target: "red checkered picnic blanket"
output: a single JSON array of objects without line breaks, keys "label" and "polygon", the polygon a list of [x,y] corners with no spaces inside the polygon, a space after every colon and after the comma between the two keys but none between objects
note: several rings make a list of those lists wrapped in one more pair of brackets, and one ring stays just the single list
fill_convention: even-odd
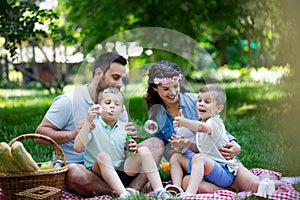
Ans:
[{"label": "red checkered picnic blanket", "polygon": [[[282,185],[278,188],[277,188],[275,192],[267,196],[263,195],[261,195],[247,191],[240,192],[238,193],[227,190],[219,190],[214,193],[200,194],[189,196],[183,197],[186,199],[202,199],[200,200],[206,199],[229,200],[241,199],[245,199],[253,195],[259,197],[263,199],[265,198],[277,200],[295,200],[299,199],[300,200],[300,192],[296,191],[290,183],[285,183],[287,184]],[[112,197],[108,195],[104,195],[91,198],[83,198],[64,189],[62,191],[62,198],[60,199],[89,200],[110,200],[114,199]],[[281,176],[281,173],[263,169],[256,168],[251,170],[253,174],[258,176],[263,173],[268,173],[274,175],[278,178],[282,177]],[[151,192],[144,195],[147,197],[150,197],[155,194],[153,193],[155,192]],[[1,189],[0,190],[0,200],[4,200]]]}]

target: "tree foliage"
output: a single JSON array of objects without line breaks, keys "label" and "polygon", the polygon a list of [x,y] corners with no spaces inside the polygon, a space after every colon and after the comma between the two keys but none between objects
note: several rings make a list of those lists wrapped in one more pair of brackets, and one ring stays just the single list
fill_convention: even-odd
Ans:
[{"label": "tree foliage", "polygon": [[[64,86],[68,84],[68,76],[74,65],[65,64],[65,69],[63,69],[57,65],[55,58],[55,48],[62,44],[65,46],[69,44],[75,44],[77,40],[62,27],[59,27],[59,17],[52,9],[43,9],[38,6],[38,1],[32,0],[5,0],[1,3],[0,14],[0,37],[5,38],[4,47],[9,53],[4,54],[5,60],[6,76],[7,82],[10,82],[8,72],[9,55],[12,60],[18,62],[22,62],[19,64],[14,64],[14,68],[22,72],[23,76],[38,82],[51,93],[53,89],[57,94],[63,90]],[[48,83],[40,78],[35,56],[36,49],[40,50],[44,56],[44,59],[48,65],[48,69],[55,79],[55,83]],[[18,55],[17,48],[24,49],[31,52],[32,56],[30,66],[31,70],[26,70],[22,59],[20,59],[21,55]],[[53,51],[52,55],[47,54],[42,48],[47,46],[52,47]],[[1,72],[0,80],[2,81],[2,74]],[[0,66],[1,71],[3,66]]]},{"label": "tree foliage", "polygon": [[[160,27],[180,32],[190,37],[199,43],[202,48],[209,52],[216,63],[221,66],[227,63],[232,64],[237,64],[238,67],[247,65],[268,67],[277,64],[286,64],[284,63],[275,63],[278,53],[279,39],[285,30],[280,7],[283,1],[277,0],[268,1],[256,0],[226,0],[222,1],[216,0],[205,1],[205,0],[190,1],[174,0],[170,1],[152,0],[139,1],[135,0],[126,0],[122,1],[112,0],[89,0],[81,1],[73,0],[59,1],[59,6],[54,10],[47,10],[39,8],[36,0],[4,0],[0,9],[0,20],[1,36],[5,38],[5,48],[9,50],[11,57],[16,56],[16,48],[23,40],[28,45],[42,49],[42,46],[51,44],[54,48],[60,45],[76,45],[79,51],[85,54],[89,53],[99,44],[117,34],[133,29],[145,27]],[[68,69],[66,75],[59,74],[56,63],[50,63],[49,55],[44,54],[48,63],[57,83],[56,88],[63,88],[67,81]],[[44,30],[35,28],[37,24],[46,24],[48,28]],[[152,49],[156,54],[156,58],[163,57],[164,53]],[[190,51],[181,43],[183,51]],[[39,81],[36,74],[29,75]],[[66,80],[60,80],[63,76]]]},{"label": "tree foliage", "polygon": [[53,12],[52,10],[40,9],[33,0],[25,1],[20,1],[16,0],[10,1],[5,0],[1,2],[0,14],[0,18],[1,36],[5,38],[4,48],[10,51],[11,57],[16,57],[16,49],[18,44],[21,44],[22,41],[27,41],[31,39],[36,39],[41,36],[43,37],[47,37],[47,33],[46,30],[36,29],[36,23],[42,26],[46,24],[50,27],[54,26],[54,20],[58,18],[58,15]]},{"label": "tree foliage", "polygon": [[[279,1],[243,0],[231,0],[221,1],[215,0],[207,1],[203,0],[193,1],[184,1],[180,0],[166,1],[155,0],[135,1],[130,1],[102,0],[103,1],[92,0],[80,1],[72,0],[61,1],[60,7],[66,14],[66,20],[70,29],[75,30],[80,34],[81,50],[86,53],[92,50],[95,46],[111,36],[130,29],[142,27],[162,27],[178,31],[189,36],[198,41],[203,47],[215,52],[220,64],[228,63],[228,48],[231,47],[235,49],[234,53],[239,62],[243,61],[251,65],[255,64],[254,59],[259,60],[259,64],[269,64],[273,61],[276,54],[277,41],[280,33],[282,24],[280,18]],[[256,51],[257,47],[249,46],[252,44],[259,46],[261,50]],[[245,41],[246,46],[240,42]]]}]

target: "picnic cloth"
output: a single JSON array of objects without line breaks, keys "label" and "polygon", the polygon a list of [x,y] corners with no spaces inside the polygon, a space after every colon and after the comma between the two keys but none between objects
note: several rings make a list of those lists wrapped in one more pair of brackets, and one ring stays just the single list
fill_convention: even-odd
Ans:
[{"label": "picnic cloth", "polygon": [[[293,187],[291,183],[285,183],[276,189],[274,193],[267,195],[269,196],[264,195],[260,195],[256,193],[252,193],[251,191],[243,191],[238,193],[227,190],[219,190],[213,193],[198,194],[191,196],[187,196],[183,199],[199,199],[203,200],[206,199],[227,200],[246,199],[253,195],[262,199],[286,200],[295,200],[300,199],[300,192],[296,191]],[[91,198],[84,198],[79,196],[64,189],[63,188],[61,199],[88,200],[112,200],[113,198],[108,195],[104,195]],[[250,171],[254,174],[258,176],[265,173],[275,175],[278,179],[282,176],[280,172],[275,172],[270,170],[255,168]],[[145,194],[145,197],[150,197],[154,195],[154,191],[149,193]],[[4,200],[3,194],[0,188],[0,200]]]}]

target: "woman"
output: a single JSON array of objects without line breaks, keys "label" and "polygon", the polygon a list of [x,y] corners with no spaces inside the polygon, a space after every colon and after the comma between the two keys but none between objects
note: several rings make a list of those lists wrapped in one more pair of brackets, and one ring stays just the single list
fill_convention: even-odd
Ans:
[{"label": "woman", "polygon": [[[197,114],[195,109],[197,100],[197,94],[191,93],[181,84],[182,76],[182,72],[175,63],[170,63],[166,61],[162,61],[152,65],[149,71],[148,78],[148,85],[147,92],[145,97],[147,109],[149,112],[149,118],[157,122],[158,124],[158,131],[150,138],[139,144],[142,145],[148,146],[152,151],[157,162],[159,162],[163,154],[168,161],[170,157],[174,152],[182,152],[187,148],[171,148],[171,146],[176,147],[174,143],[170,144],[172,135],[177,134],[173,126],[173,120],[178,114],[179,110],[182,110],[183,115],[192,120],[198,120]],[[258,177],[254,175],[239,162],[239,169],[231,188],[235,190],[251,190],[256,192],[258,187],[259,181]],[[240,146],[236,143],[236,139],[227,132],[228,138],[230,142],[219,150],[226,159],[231,159],[240,152]],[[198,191],[214,192],[220,188],[210,183],[204,181]],[[188,147],[189,149],[183,153],[184,155],[192,157],[194,153],[189,150],[196,152],[198,151],[194,144]],[[189,177],[186,177],[183,184],[183,188],[187,183]],[[184,129],[183,134],[187,133]]]}]

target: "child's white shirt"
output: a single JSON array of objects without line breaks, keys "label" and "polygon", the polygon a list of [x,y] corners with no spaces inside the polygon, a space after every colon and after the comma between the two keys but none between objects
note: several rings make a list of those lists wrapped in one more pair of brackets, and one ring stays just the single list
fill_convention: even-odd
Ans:
[{"label": "child's white shirt", "polygon": [[237,160],[235,159],[230,160],[226,160],[222,155],[218,149],[220,147],[222,147],[229,142],[223,121],[220,117],[220,114],[209,119],[204,123],[207,124],[211,127],[211,132],[210,134],[199,132],[197,132],[196,139],[197,147],[202,156],[206,157],[207,156],[219,163],[226,163],[230,172],[234,171],[236,176],[238,168]]}]

